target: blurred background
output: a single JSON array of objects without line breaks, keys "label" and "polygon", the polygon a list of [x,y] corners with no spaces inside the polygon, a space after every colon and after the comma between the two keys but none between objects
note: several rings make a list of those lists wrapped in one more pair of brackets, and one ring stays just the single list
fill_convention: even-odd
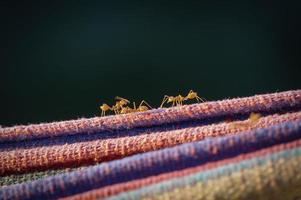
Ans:
[{"label": "blurred background", "polygon": [[208,100],[215,100],[288,90],[301,88],[300,68],[301,60],[300,54],[301,46],[301,13],[297,4],[283,1],[279,3],[265,0],[261,1],[241,1],[237,2],[213,1],[161,1],[157,3],[153,1],[86,1],[51,3],[26,1],[18,4],[8,1],[1,1],[0,20],[1,24],[0,55],[1,83],[0,125],[6,126],[74,119],[81,117],[91,117],[100,115],[99,106],[104,102],[112,105],[116,95],[138,102],[143,99],[155,107],[160,105],[162,98],[165,94],[169,95],[186,94],[191,88]]}]

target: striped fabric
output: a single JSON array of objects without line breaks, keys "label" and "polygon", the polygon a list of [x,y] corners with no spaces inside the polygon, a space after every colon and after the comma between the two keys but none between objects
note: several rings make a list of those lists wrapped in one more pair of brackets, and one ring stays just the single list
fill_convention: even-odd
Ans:
[{"label": "striped fabric", "polygon": [[156,199],[169,198],[182,199],[186,198],[191,199],[199,198],[203,199],[211,197],[222,199],[233,199],[239,197],[239,199],[246,199],[262,197],[268,198],[270,192],[278,192],[277,189],[288,189],[292,187],[297,190],[289,190],[292,192],[300,192],[300,188],[295,187],[301,184],[301,176],[296,176],[301,169],[301,155],[300,157],[301,148],[295,149],[252,159],[233,164],[229,164],[225,166],[214,168],[214,169],[191,174],[191,175],[173,179],[169,181],[165,181],[161,183],[156,184],[111,198],[112,199],[125,199],[148,198]]},{"label": "striped fabric", "polygon": [[[155,189],[162,192],[162,191],[166,190],[166,185],[169,185],[163,180],[173,180],[168,183],[173,184],[174,177],[175,178],[193,174],[192,177],[195,176],[195,173],[200,172],[208,171],[214,169],[220,168],[222,166],[228,166],[230,163],[233,166],[241,161],[246,161],[249,159],[253,159],[257,157],[264,157],[268,158],[269,153],[270,154],[279,152],[283,150],[291,150],[301,145],[301,140],[297,140],[292,142],[273,146],[269,148],[245,154],[243,154],[230,158],[224,159],[219,161],[206,163],[206,164],[188,168],[182,170],[174,171],[169,173],[165,173],[155,176],[151,176],[146,178],[113,185],[104,187],[83,193],[64,198],[67,199],[95,199],[107,197],[123,192],[139,188],[143,186],[153,185],[150,187],[144,187],[142,191],[136,192],[126,193],[119,196],[121,198],[123,195],[123,198],[128,197],[133,199],[134,196],[141,198],[142,196],[151,195],[154,193]],[[162,181],[162,183],[158,188],[158,184],[151,185]],[[179,181],[178,184],[182,184]],[[165,183],[165,188],[163,187]],[[161,189],[164,188],[164,190]]]},{"label": "striped fabric", "polygon": [[[122,115],[39,124],[35,125],[0,128],[0,199],[100,199],[104,198],[117,199],[295,199],[301,197],[301,125],[301,90],[268,94],[168,108],[155,109],[145,112]],[[252,112],[259,113],[263,116],[256,123],[247,118]]]}]

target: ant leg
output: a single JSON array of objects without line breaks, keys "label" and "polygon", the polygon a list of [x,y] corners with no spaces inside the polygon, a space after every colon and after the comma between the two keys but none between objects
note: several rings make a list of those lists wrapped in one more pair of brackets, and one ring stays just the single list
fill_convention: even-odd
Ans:
[{"label": "ant leg", "polygon": [[181,100],[177,99],[179,100],[176,100],[176,104],[177,106],[181,106],[182,105]]},{"label": "ant leg", "polygon": [[169,96],[165,95],[162,102],[160,106],[161,109],[166,101],[167,101],[168,97]]},{"label": "ant leg", "polygon": [[196,99],[201,101],[204,102],[206,101],[201,98],[202,97],[197,96]]},{"label": "ant leg", "polygon": [[139,106],[139,107],[142,106],[143,103],[147,105],[148,107],[152,109],[152,107],[144,100],[142,100]]},{"label": "ant leg", "polygon": [[176,106],[181,106],[181,104],[180,100],[176,100]]},{"label": "ant leg", "polygon": [[161,109],[163,105],[166,100],[166,99],[165,95],[161,103],[160,107]]}]

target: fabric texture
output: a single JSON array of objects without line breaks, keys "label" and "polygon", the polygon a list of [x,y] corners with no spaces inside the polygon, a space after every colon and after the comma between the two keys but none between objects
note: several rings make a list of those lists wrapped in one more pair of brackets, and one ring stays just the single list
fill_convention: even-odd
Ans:
[{"label": "fabric texture", "polygon": [[31,173],[15,174],[10,175],[6,176],[0,177],[0,186],[5,186],[20,183],[35,180],[47,177],[65,173],[77,170],[85,167],[80,167],[82,168],[69,168],[54,170],[39,171]]},{"label": "fabric texture", "polygon": [[[166,131],[152,132],[151,133],[143,132],[138,135],[128,137],[110,138],[98,140],[59,145],[53,144],[48,146],[44,145],[22,148],[19,145],[18,149],[8,150],[0,152],[0,175],[5,174],[11,174],[25,172],[31,172],[43,169],[43,170],[66,167],[75,167],[92,164],[100,162],[112,160],[140,153],[156,150],[181,144],[195,141],[199,141],[207,138],[223,136],[230,134],[237,134],[244,131],[267,127],[283,122],[296,120],[301,118],[301,112],[298,112],[281,115],[274,115],[263,117],[255,125],[236,127],[234,124],[238,122],[223,123],[212,125],[207,125]],[[241,122],[244,123],[249,121],[247,119]],[[63,141],[68,142],[68,138]],[[114,148],[114,152],[110,150]]]},{"label": "fabric texture", "polygon": [[[153,109],[145,112],[77,120],[0,128],[0,199],[101,199],[105,198],[116,199],[295,199],[301,197],[301,120],[301,90],[260,95],[166,108]],[[249,117],[251,113],[258,113],[262,116],[255,120]]]},{"label": "fabric texture", "polygon": [[[228,165],[204,172],[192,174],[184,177],[161,183],[122,195],[116,196],[110,199],[132,199],[143,198],[162,199],[166,198],[173,199],[185,199],[183,198],[193,199],[197,198],[204,199],[211,196],[217,199],[249,199],[252,194],[248,194],[253,192],[256,198],[265,195],[271,192],[277,192],[277,188],[287,189],[301,184],[301,176],[297,176],[301,169],[300,160],[301,162],[300,152],[300,148],[291,150],[253,159],[233,164]],[[300,191],[299,189],[295,191]]]},{"label": "fabric texture", "polygon": [[[203,165],[188,168],[181,170],[168,173],[164,173],[156,176],[152,176],[142,179],[112,185],[93,190],[83,193],[71,196],[64,198],[65,199],[96,199],[103,198],[118,194],[122,192],[128,191],[150,185],[167,180],[173,180],[169,182],[172,183],[174,178],[181,177],[199,172],[202,172],[217,168],[221,166],[224,166],[235,163],[235,164],[246,160],[253,159],[257,157],[261,157],[266,156],[266,158],[269,158],[269,154],[280,152],[286,150],[292,150],[295,148],[301,148],[301,140],[297,140],[292,142],[273,146],[272,147],[249,153],[236,156],[232,158],[225,159],[214,162],[210,162]],[[139,197],[140,199],[143,195],[147,196],[148,192],[156,194],[155,189],[159,190],[164,188],[164,184],[167,185],[169,184],[163,182],[160,186],[153,185],[147,189],[147,187],[143,188],[143,190],[138,190],[129,194],[125,193],[117,197],[126,199],[128,197],[134,199]]]}]

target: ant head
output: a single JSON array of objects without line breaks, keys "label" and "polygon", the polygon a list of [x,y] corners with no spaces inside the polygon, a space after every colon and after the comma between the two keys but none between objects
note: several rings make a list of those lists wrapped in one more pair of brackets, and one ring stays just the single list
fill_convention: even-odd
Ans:
[{"label": "ant head", "polygon": [[105,103],[104,103],[99,107],[101,110],[105,110],[109,108],[109,106]]},{"label": "ant head", "polygon": [[190,90],[188,94],[188,95],[197,96],[197,93],[195,91],[191,90]]}]

